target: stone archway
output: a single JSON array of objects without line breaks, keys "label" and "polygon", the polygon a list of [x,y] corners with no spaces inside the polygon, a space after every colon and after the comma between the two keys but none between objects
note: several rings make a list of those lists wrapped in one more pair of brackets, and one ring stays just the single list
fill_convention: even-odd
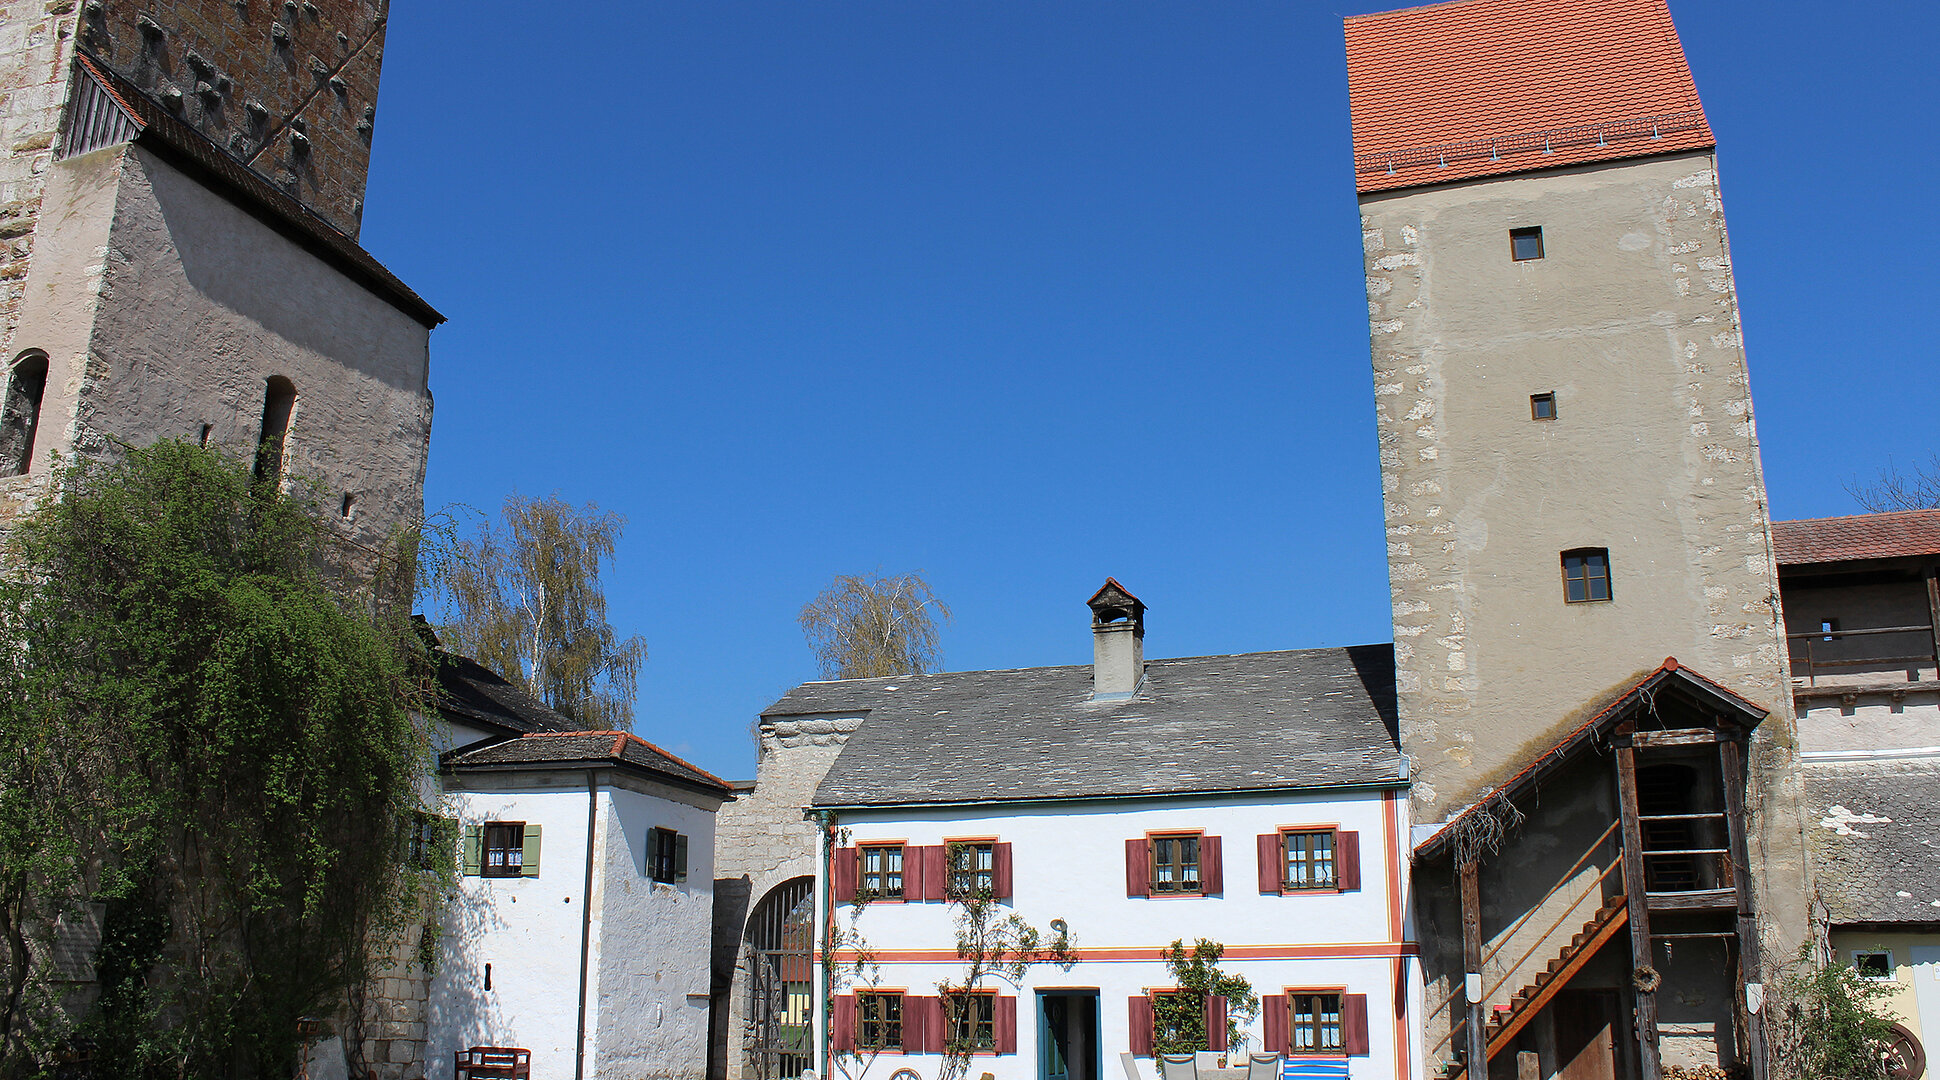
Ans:
[{"label": "stone archway", "polygon": [[758,1080],[789,1080],[813,1066],[814,955],[814,878],[806,876],[789,879],[769,891],[753,909],[744,931],[740,969],[745,972],[742,1008],[743,1075]]}]

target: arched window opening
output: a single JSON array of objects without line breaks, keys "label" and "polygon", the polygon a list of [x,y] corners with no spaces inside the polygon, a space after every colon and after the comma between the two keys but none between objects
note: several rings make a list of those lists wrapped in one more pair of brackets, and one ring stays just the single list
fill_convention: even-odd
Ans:
[{"label": "arched window opening", "polygon": [[260,480],[280,481],[284,463],[284,447],[296,400],[296,392],[290,380],[281,376],[272,376],[267,380],[260,435],[255,461],[254,474]]},{"label": "arched window opening", "polygon": [[8,382],[4,407],[0,409],[0,476],[20,476],[29,471],[40,416],[48,368],[46,354],[34,350],[23,354],[13,365]]}]

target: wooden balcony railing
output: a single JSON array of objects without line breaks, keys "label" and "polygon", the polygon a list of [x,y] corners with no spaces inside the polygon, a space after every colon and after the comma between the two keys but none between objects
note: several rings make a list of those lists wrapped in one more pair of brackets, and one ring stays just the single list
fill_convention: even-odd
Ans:
[{"label": "wooden balcony railing", "polygon": [[[1793,678],[1805,678],[1808,686],[1816,686],[1819,675],[1913,669],[1932,666],[1940,673],[1940,637],[1935,637],[1933,624],[1851,629],[1826,629],[1787,634]],[[1822,658],[1818,655],[1830,643],[1852,638],[1922,634],[1924,650],[1915,655],[1888,655],[1882,650],[1880,654],[1863,656],[1839,655],[1849,651],[1844,649],[1835,650],[1833,656]]]}]

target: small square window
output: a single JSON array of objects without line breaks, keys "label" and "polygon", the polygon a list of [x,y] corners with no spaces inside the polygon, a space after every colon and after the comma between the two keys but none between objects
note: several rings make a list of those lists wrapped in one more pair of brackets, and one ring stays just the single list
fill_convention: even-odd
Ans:
[{"label": "small square window", "polygon": [[950,868],[950,889],[952,897],[967,897],[980,894],[986,896],[994,895],[995,883],[994,844],[989,842],[959,842],[948,845]]},{"label": "small square window", "polygon": [[1881,981],[1892,981],[1895,977],[1891,951],[1857,951],[1852,954],[1855,970],[1862,979]]},{"label": "small square window", "polygon": [[901,844],[889,845],[861,845],[861,861],[859,887],[862,892],[873,898],[887,900],[900,900],[904,898],[903,870],[904,850]]},{"label": "small square window", "polygon": [[1514,229],[1510,231],[1512,258],[1515,262],[1542,259],[1544,255],[1543,232],[1540,226]]},{"label": "small square window", "polygon": [[1336,839],[1334,831],[1330,830],[1284,831],[1282,835],[1282,849],[1283,887],[1288,890],[1331,889],[1338,886],[1335,857]]},{"label": "small square window", "polygon": [[1838,619],[1827,618],[1820,621],[1821,641],[1828,642],[1836,640],[1839,628]]},{"label": "small square window", "polygon": [[995,1010],[995,996],[993,992],[973,992],[948,993],[944,997],[951,1048],[988,1051],[996,1049]]},{"label": "small square window", "polygon": [[1344,1026],[1341,993],[1294,992],[1288,994],[1290,1050],[1293,1054],[1341,1054],[1344,1046]]},{"label": "small square window", "polygon": [[1200,834],[1151,837],[1150,841],[1152,856],[1150,887],[1152,894],[1202,894],[1200,862]]},{"label": "small square window", "polygon": [[867,1050],[901,1052],[903,1048],[903,1011],[904,995],[900,993],[866,992],[857,994],[858,1046]]},{"label": "small square window", "polygon": [[1579,549],[1562,553],[1562,564],[1567,603],[1576,603],[1609,601],[1611,597],[1608,554],[1607,549]]},{"label": "small square window", "polygon": [[488,822],[482,828],[482,860],[481,877],[517,877],[523,875],[524,823]]},{"label": "small square window", "polygon": [[1540,421],[1552,420],[1556,418],[1556,395],[1552,392],[1546,392],[1531,395],[1530,399],[1532,419]]},{"label": "small square window", "polygon": [[670,884],[685,882],[687,874],[687,839],[673,830],[653,827],[650,831],[648,842],[647,863],[648,876],[655,882]]}]

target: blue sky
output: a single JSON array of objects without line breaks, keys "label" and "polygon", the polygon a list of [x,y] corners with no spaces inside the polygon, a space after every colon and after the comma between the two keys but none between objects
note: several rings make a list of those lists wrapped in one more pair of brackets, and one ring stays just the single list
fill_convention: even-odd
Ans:
[{"label": "blue sky", "polygon": [[[815,671],[795,614],[835,573],[922,570],[956,613],[942,643],[952,670],[1089,662],[1086,597],[1110,573],[1150,604],[1149,654],[1193,655],[1388,641],[1387,589],[1340,17],[1395,5],[1225,2],[587,2],[571,5],[405,1],[392,6],[363,243],[451,318],[431,339],[436,412],[426,505],[496,508],[510,490],[595,502],[630,519],[608,586],[614,624],[649,641],[638,705],[638,732],[725,776],[753,776],[752,724],[760,708]],[[1772,508],[1779,518],[1852,512],[1845,482],[1934,454],[1934,206],[1937,7],[1675,0],[1672,8],[1716,134]]]}]

